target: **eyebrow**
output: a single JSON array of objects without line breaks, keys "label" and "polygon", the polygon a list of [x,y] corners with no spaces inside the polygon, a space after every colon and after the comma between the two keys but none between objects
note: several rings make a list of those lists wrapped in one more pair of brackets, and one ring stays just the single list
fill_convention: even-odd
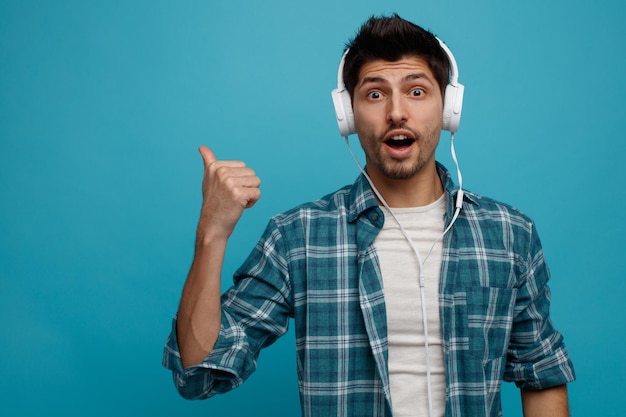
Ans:
[{"label": "eyebrow", "polygon": [[[416,80],[419,79],[425,79],[432,84],[432,80],[430,78],[426,73],[422,72],[418,72],[416,73],[412,73],[404,76],[402,80],[403,82]],[[359,83],[359,87],[369,83],[388,83],[388,80],[382,77],[373,76],[371,77],[366,77]]]}]

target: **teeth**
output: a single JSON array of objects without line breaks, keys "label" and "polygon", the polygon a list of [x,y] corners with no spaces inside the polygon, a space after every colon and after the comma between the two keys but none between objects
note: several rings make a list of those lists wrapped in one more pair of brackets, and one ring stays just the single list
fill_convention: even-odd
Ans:
[{"label": "teeth", "polygon": [[392,140],[404,140],[408,139],[408,137],[404,135],[396,135],[389,138]]}]

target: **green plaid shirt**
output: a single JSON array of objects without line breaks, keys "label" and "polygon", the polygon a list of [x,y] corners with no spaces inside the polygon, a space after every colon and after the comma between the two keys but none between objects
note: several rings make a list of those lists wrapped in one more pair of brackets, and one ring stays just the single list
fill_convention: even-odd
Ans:
[{"label": "green plaid shirt", "polygon": [[[163,365],[173,371],[175,385],[184,398],[205,398],[237,388],[255,369],[259,351],[286,333],[290,319],[294,319],[300,396],[303,416],[392,416],[387,361],[387,333],[384,295],[374,239],[383,226],[384,219],[367,181],[361,175],[355,183],[317,201],[301,206],[271,219],[263,235],[249,257],[235,275],[233,287],[223,294],[221,331],[214,349],[202,364],[182,369],[176,337],[175,322],[165,348]],[[550,294],[547,285],[549,274],[533,222],[514,208],[466,191],[461,215],[444,239],[439,298],[442,337],[446,372],[446,416],[501,416],[500,390],[502,381],[513,381],[521,388],[542,389],[574,381],[574,371],[560,333],[553,326],[549,318]],[[451,219],[456,190],[445,167],[437,166],[448,197],[447,222]]]}]

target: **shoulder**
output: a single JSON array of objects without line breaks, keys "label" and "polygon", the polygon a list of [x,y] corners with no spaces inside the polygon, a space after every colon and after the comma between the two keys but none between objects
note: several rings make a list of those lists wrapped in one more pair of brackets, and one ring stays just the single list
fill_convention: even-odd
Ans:
[{"label": "shoulder", "polygon": [[259,242],[263,252],[274,250],[290,253],[297,258],[301,256],[303,248],[309,245],[327,245],[337,240],[338,236],[345,230],[349,222],[350,205],[352,186],[345,186],[316,200],[304,203],[271,217]]},{"label": "shoulder", "polygon": [[316,200],[310,201],[296,206],[286,211],[277,214],[272,217],[270,221],[278,227],[284,227],[294,223],[300,223],[304,220],[309,221],[313,219],[317,219],[329,217],[335,218],[338,216],[345,216],[349,209],[351,196],[353,185],[347,185]]},{"label": "shoulder", "polygon": [[378,205],[369,185],[363,176],[359,176],[354,183],[343,187],[316,200],[299,205],[289,210],[274,216],[271,221],[279,225],[283,225],[304,219],[316,222],[320,221],[329,220],[335,222],[339,220],[343,221],[352,222],[363,213]]},{"label": "shoulder", "polygon": [[491,222],[511,224],[530,230],[534,227],[534,222],[529,216],[519,209],[511,205],[498,200],[481,195],[473,192],[465,191],[466,202],[463,206],[462,214],[466,217],[477,221],[491,223]]},{"label": "shoulder", "polygon": [[534,221],[525,213],[519,209],[501,201],[471,192],[466,192],[463,207],[455,225],[456,233],[461,239],[462,245],[469,247],[479,247],[494,249],[504,249],[509,253],[515,253],[525,258],[531,253],[535,253],[541,250],[541,244]]},{"label": "shoulder", "polygon": [[467,192],[461,212],[452,230],[453,244],[462,256],[468,259],[487,259],[491,261],[490,265],[513,263],[516,267],[516,276],[525,276],[529,268],[536,269],[544,263],[542,244],[536,229],[534,221],[526,214],[517,208],[501,201],[474,193]]}]

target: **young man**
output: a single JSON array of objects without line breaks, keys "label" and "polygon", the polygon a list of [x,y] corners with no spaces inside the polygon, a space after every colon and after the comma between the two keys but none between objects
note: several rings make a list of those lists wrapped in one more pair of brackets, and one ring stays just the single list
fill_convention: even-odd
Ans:
[{"label": "young man", "polygon": [[173,371],[176,388],[185,398],[205,398],[238,387],[254,370],[259,352],[286,332],[289,319],[294,319],[302,412],[304,416],[392,416],[457,416],[497,416],[501,414],[500,387],[503,380],[515,382],[521,388],[525,416],[568,416],[565,384],[575,378],[561,335],[553,328],[549,316],[548,272],[533,222],[514,208],[469,192],[460,194],[444,167],[435,162],[435,151],[444,122],[444,98],[451,61],[433,34],[396,16],[369,19],[350,44],[343,71],[356,131],[366,156],[367,168],[355,183],[325,197],[272,218],[253,252],[235,275],[235,285],[220,298],[221,269],[227,241],[244,209],[252,206],[260,197],[258,177],[241,161],[219,161],[207,147],[199,148],[204,161],[203,205],[196,236],[196,252],[181,298],[179,311],[165,349],[164,365]]}]

